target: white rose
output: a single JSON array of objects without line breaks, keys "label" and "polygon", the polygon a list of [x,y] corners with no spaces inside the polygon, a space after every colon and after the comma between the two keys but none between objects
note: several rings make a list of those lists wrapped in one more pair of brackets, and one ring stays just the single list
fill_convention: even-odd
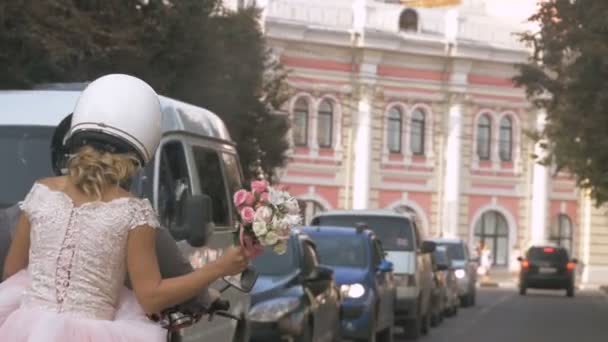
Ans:
[{"label": "white rose", "polygon": [[262,221],[266,223],[270,223],[272,221],[273,217],[273,213],[272,209],[266,206],[262,206],[256,210],[255,216],[255,220],[258,221]]},{"label": "white rose", "polygon": [[266,223],[262,221],[257,221],[253,223],[253,230],[256,236],[259,237],[263,236],[264,235],[268,232],[268,229]]},{"label": "white rose", "polygon": [[301,216],[299,215],[287,215],[284,219],[285,223],[290,227],[292,227],[301,224]]},{"label": "white rose", "polygon": [[300,213],[300,209],[297,200],[293,199],[291,199],[285,202],[285,206],[289,214],[293,215],[297,215]]},{"label": "white rose", "polygon": [[278,242],[278,238],[277,234],[271,231],[266,234],[264,238],[264,243],[266,246],[270,246],[274,245]]},{"label": "white rose", "polygon": [[287,243],[285,242],[280,242],[273,247],[274,252],[277,254],[281,255],[285,253],[287,249]]}]

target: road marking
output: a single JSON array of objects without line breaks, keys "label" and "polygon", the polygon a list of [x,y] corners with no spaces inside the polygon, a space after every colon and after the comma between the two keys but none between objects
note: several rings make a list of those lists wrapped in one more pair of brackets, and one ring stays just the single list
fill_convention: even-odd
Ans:
[{"label": "road marking", "polygon": [[517,294],[509,292],[501,298],[495,302],[481,309],[472,316],[465,324],[461,324],[462,328],[456,331],[454,335],[462,335],[469,331],[472,328],[479,324],[480,319],[498,306],[513,298]]}]

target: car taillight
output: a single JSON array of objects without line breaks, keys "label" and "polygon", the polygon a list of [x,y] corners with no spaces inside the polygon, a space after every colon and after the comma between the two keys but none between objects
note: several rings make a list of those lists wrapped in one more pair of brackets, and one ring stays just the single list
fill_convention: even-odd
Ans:
[{"label": "car taillight", "polygon": [[567,267],[568,270],[574,270],[575,268],[575,263],[573,262],[568,262]]},{"label": "car taillight", "polygon": [[528,269],[530,265],[528,260],[523,260],[521,263],[522,267],[527,269],[527,267]]}]

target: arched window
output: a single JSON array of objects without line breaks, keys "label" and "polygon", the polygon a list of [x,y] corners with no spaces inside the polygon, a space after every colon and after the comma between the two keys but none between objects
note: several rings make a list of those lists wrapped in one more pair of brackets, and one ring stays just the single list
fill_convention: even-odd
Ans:
[{"label": "arched window", "polygon": [[512,161],[512,120],[508,116],[504,116],[501,120],[500,124],[499,141],[499,156],[502,161]]},{"label": "arched window", "polygon": [[414,10],[409,8],[402,11],[399,20],[399,27],[400,31],[414,31],[414,32],[418,31],[418,24],[419,18],[418,13]]},{"label": "arched window", "polygon": [[400,153],[402,146],[402,113],[400,109],[395,106],[390,109],[388,113],[387,124],[387,141],[388,149],[390,153]]},{"label": "arched window", "polygon": [[333,107],[329,100],[324,100],[320,103],[318,111],[317,134],[317,139],[319,147],[327,148],[332,146],[333,122]]},{"label": "arched window", "polygon": [[292,132],[294,144],[297,146],[306,146],[308,142],[308,126],[309,108],[309,104],[307,100],[303,98],[299,98],[296,102],[294,107]]},{"label": "arched window", "polygon": [[479,118],[477,125],[477,154],[480,160],[489,160],[491,151],[491,119],[486,113]]},{"label": "arched window", "polygon": [[550,230],[549,241],[553,242],[560,246],[564,247],[571,251],[572,245],[572,235],[573,231],[572,226],[572,222],[568,215],[560,214],[557,218],[556,222],[552,226]]},{"label": "arched window", "polygon": [[425,141],[425,115],[423,111],[417,108],[412,114],[411,124],[410,146],[412,154],[417,155],[424,155]]},{"label": "arched window", "polygon": [[303,221],[301,222],[305,225],[310,224],[311,220],[318,214],[326,210],[319,202],[312,200],[298,200],[300,211]]},{"label": "arched window", "polygon": [[503,266],[508,264],[508,251],[509,231],[507,222],[503,215],[496,211],[486,211],[476,223],[474,231],[476,245],[487,249],[490,253],[490,257],[493,264],[496,265]]}]

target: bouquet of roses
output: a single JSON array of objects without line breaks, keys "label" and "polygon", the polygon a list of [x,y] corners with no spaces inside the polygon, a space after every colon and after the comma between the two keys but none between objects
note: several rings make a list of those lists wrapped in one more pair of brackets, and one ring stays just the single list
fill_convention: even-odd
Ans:
[{"label": "bouquet of roses", "polygon": [[287,193],[270,187],[265,180],[251,182],[251,192],[244,189],[235,192],[233,200],[238,213],[239,242],[252,257],[260,256],[265,247],[272,247],[277,254],[285,253],[290,233],[292,227],[301,223],[300,209],[297,200]]}]

